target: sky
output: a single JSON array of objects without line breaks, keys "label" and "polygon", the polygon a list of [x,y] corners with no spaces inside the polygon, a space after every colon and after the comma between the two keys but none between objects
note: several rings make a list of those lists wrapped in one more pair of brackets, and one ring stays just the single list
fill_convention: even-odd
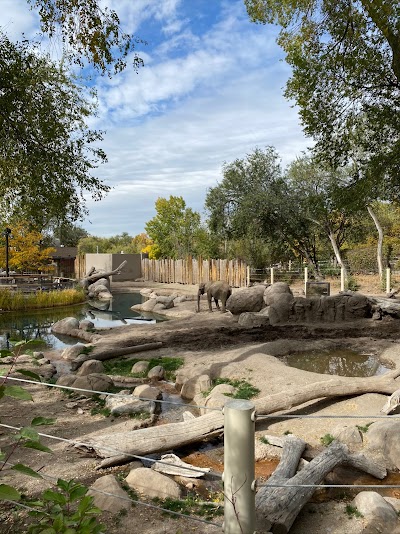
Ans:
[{"label": "sky", "polygon": [[[105,131],[102,147],[107,154],[108,162],[97,169],[95,174],[113,189],[99,202],[87,200],[89,215],[80,225],[92,235],[108,237],[126,232],[133,236],[145,231],[145,223],[156,215],[155,204],[158,197],[183,196],[187,206],[198,212],[205,218],[204,203],[208,189],[217,185],[222,179],[222,166],[268,145],[275,147],[285,167],[312,144],[303,135],[297,110],[283,95],[284,86],[290,75],[290,70],[276,41],[277,28],[251,23],[241,0],[101,0],[119,14],[124,30],[147,42],[136,48],[146,65],[136,73],[130,66],[111,79],[99,76],[93,79],[98,95],[98,117],[90,119],[90,126]],[[35,11],[30,11],[26,0],[1,0],[0,27],[13,39],[19,39],[22,32],[30,39],[38,29],[38,17]]]}]

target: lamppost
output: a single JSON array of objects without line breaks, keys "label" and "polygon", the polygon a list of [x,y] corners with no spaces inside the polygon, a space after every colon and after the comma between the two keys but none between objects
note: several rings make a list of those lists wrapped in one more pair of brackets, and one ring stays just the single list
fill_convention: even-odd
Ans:
[{"label": "lamppost", "polygon": [[3,233],[4,237],[5,235],[6,243],[5,248],[6,270],[6,276],[9,277],[9,238],[11,233],[11,229],[10,228],[6,228]]}]

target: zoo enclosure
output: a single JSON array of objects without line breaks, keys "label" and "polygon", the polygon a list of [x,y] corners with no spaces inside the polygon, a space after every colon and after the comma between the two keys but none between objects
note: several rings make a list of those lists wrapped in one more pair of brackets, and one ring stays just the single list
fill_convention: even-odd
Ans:
[{"label": "zoo enclosure", "polygon": [[[328,415],[278,414],[257,415],[253,402],[239,399],[228,400],[223,409],[204,406],[200,407],[206,410],[221,412],[223,419],[224,445],[224,471],[222,476],[224,501],[224,523],[220,524],[210,520],[206,520],[191,516],[129,497],[124,497],[110,493],[106,494],[112,497],[125,500],[132,504],[142,505],[191,520],[215,526],[221,532],[228,534],[254,534],[256,523],[255,497],[257,488],[270,487],[272,491],[276,488],[297,488],[310,494],[310,498],[316,489],[321,488],[383,489],[400,489],[400,484],[325,484],[323,479],[320,484],[309,484],[292,482],[291,478],[284,481],[277,481],[261,483],[255,477],[255,424],[257,420],[284,418],[289,419],[375,419],[398,419],[397,415]],[[7,381],[58,388],[75,392],[86,392],[92,394],[111,395],[117,397],[132,397],[132,395],[95,391],[43,382],[39,383],[35,381],[13,377],[7,377]],[[140,456],[104,446],[103,450],[145,461],[164,463],[151,457]],[[53,435],[39,433],[40,436],[72,445],[76,445],[76,440],[68,439]],[[20,428],[0,423],[2,428],[19,432]],[[175,404],[174,402],[156,399],[157,403]],[[44,477],[55,482],[58,477],[46,475]],[[79,440],[80,445],[93,446]],[[189,469],[198,472],[198,468],[194,467]],[[140,397],[141,400],[154,400]],[[93,488],[94,492],[104,493]]]}]

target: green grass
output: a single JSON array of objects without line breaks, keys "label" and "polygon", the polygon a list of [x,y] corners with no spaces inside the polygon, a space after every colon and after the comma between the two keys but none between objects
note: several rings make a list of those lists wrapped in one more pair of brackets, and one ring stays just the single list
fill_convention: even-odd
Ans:
[{"label": "green grass", "polygon": [[364,517],[362,513],[355,507],[349,504],[347,506],[346,504],[345,512],[350,518],[357,517],[355,518],[360,518]]},{"label": "green grass", "polygon": [[22,311],[36,309],[48,308],[71,305],[85,302],[86,298],[83,289],[79,288],[73,289],[67,289],[60,291],[39,291],[36,293],[25,294],[20,291],[11,291],[8,289],[0,288],[0,309],[4,311]]},{"label": "green grass", "polygon": [[269,440],[265,437],[263,435],[260,439],[261,443],[268,445],[270,444]]},{"label": "green grass", "polygon": [[248,382],[244,380],[231,379],[227,378],[217,378],[212,381],[212,388],[202,393],[206,397],[210,394],[211,390],[216,386],[220,384],[227,384],[231,385],[235,388],[235,392],[231,394],[224,394],[227,396],[237,399],[250,399],[257,395],[260,391],[259,389],[253,386]]},{"label": "green grass", "polygon": [[[103,362],[106,374],[113,375],[120,375],[129,377],[142,378],[147,376],[148,371],[141,373],[131,373],[131,369],[135,363],[143,360],[138,358],[139,359],[132,359],[128,360],[122,359],[116,359],[105,361]],[[184,361],[182,358],[170,358],[153,358],[149,360],[149,369],[150,369],[160,364],[165,369],[166,377],[169,381],[175,379],[175,372],[183,365]]]},{"label": "green grass", "polygon": [[334,440],[335,439],[332,435],[328,433],[329,434],[327,434],[320,438],[321,443],[325,446],[327,446],[331,444]]},{"label": "green grass", "polygon": [[360,432],[365,433],[369,430],[369,428],[373,423],[374,422],[369,422],[371,423],[368,423],[364,426],[360,425],[356,425],[356,426]]},{"label": "green grass", "polygon": [[[169,498],[163,500],[156,498],[152,500],[164,509],[187,515],[195,515],[210,520],[218,516],[222,516],[224,512],[222,494],[218,494],[218,498],[213,498],[214,502],[206,502],[200,501],[198,496],[192,493],[189,493],[186,498],[181,500]],[[170,516],[174,517],[178,518],[178,516]]]}]

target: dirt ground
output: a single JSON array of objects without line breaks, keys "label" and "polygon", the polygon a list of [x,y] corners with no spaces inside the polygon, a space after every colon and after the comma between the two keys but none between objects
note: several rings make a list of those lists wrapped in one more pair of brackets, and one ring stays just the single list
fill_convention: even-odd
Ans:
[{"label": "dirt ground", "polygon": [[[141,359],[156,357],[180,357],[185,361],[182,370],[191,373],[207,369],[213,378],[221,377],[246,380],[259,389],[259,398],[300,385],[329,380],[330,376],[308,372],[285,365],[280,357],[288,353],[303,350],[343,347],[372,352],[393,368],[400,365],[400,338],[398,321],[391,320],[379,321],[365,320],[358,323],[299,325],[246,329],[240,328],[231,314],[209,313],[203,299],[200,314],[195,313],[195,300],[189,300],[168,313],[170,320],[155,325],[125,326],[103,331],[99,342],[115,346],[125,346],[152,341],[163,341],[163,346],[159,349],[139,354]],[[101,414],[91,415],[91,400],[82,399],[70,399],[61,391],[41,386],[29,386],[35,402],[8,400],[2,404],[1,423],[15,426],[27,425],[33,417],[40,415],[57,419],[55,425],[43,428],[43,432],[68,439],[84,441],[84,436],[96,432],[126,429],[134,423],[129,420],[106,418]],[[76,479],[88,485],[103,474],[114,473],[122,477],[129,473],[129,464],[97,471],[98,458],[80,456],[66,444],[44,439],[45,443],[55,452],[50,455],[26,449],[17,449],[12,456],[13,463],[22,462],[53,478]],[[180,534],[184,532],[211,533],[223,532],[219,527],[182,518],[172,518],[142,504],[138,504],[123,515],[103,514],[107,533],[118,534],[125,532],[148,534],[159,533]],[[357,534],[362,531],[362,519],[351,518],[345,513],[346,499],[331,492],[307,505],[299,516],[291,530],[295,534]],[[379,413],[387,397],[379,394],[367,394],[334,402],[325,400],[314,401],[293,409],[294,413],[327,415],[338,414],[359,416],[352,424],[363,424]],[[257,455],[271,454],[260,445],[260,438],[266,434],[281,435],[288,431],[304,439],[312,446],[320,446],[320,438],[342,423],[336,419],[290,420],[277,418],[258,423],[256,429]],[[0,507],[0,534],[23,533],[26,528],[26,512],[16,511],[10,504]],[[38,486],[36,480],[13,474],[4,468],[0,481],[4,483],[16,483],[28,494],[34,494]],[[196,296],[196,286],[152,284],[154,288]],[[113,291],[136,291],[144,287],[150,287],[148,283],[118,283],[113,285]],[[0,449],[10,450],[10,431],[2,428],[0,432]],[[218,461],[222,469],[221,458],[209,457],[213,469]],[[364,294],[378,294],[377,288],[370,292],[366,287]],[[291,289],[299,293],[303,290],[300,285]],[[220,524],[223,518],[217,517],[213,521]],[[175,451],[182,456],[190,451]],[[221,450],[221,444],[217,445],[214,450]]]}]

